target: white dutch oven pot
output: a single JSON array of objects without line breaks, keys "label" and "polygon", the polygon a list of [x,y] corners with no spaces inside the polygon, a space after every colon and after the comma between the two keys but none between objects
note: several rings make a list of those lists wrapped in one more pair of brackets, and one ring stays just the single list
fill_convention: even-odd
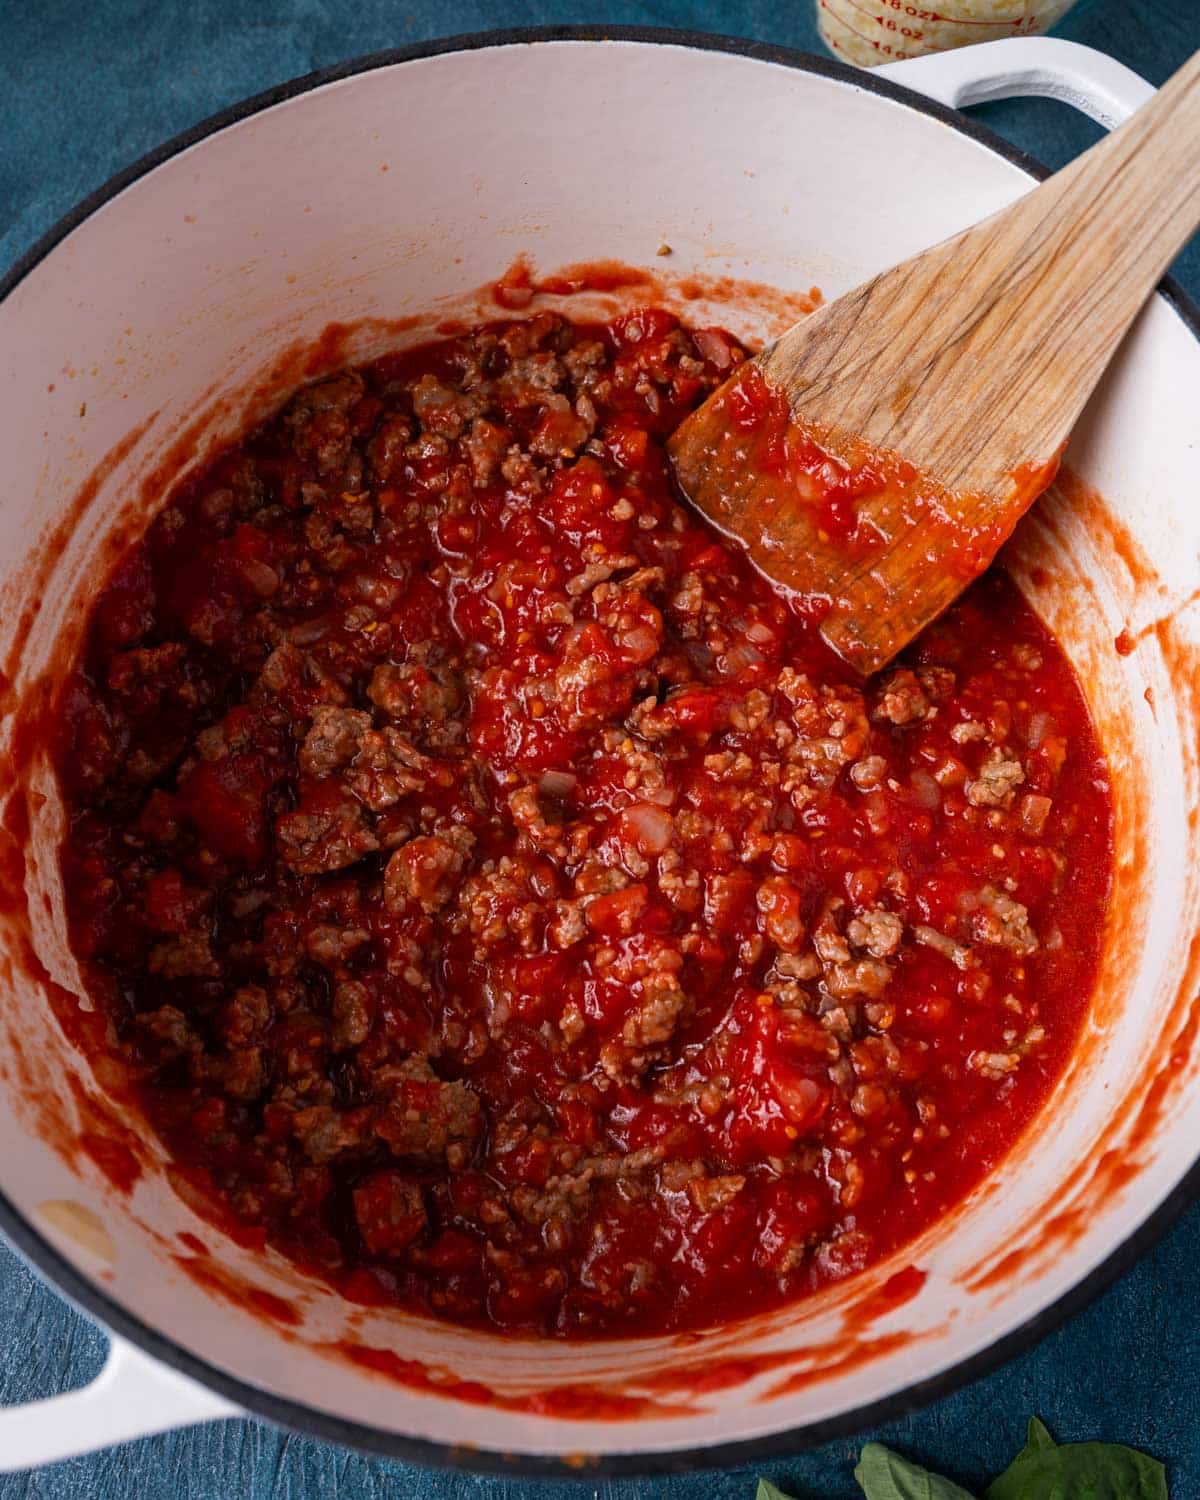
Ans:
[{"label": "white dutch oven pot", "polygon": [[[1168,288],[1148,308],[1075,435],[1068,462],[1108,500],[1049,498],[1021,529],[1009,565],[1080,671],[1111,758],[1118,820],[1117,896],[1093,1018],[1067,1076],[1005,1166],[955,1214],[887,1265],[800,1307],[696,1338],[575,1346],[502,1340],[393,1313],[351,1309],[273,1255],[242,1251],[190,1212],[155,1161],[126,1196],[71,1145],[81,1123],[68,1075],[98,1093],[89,1063],[65,1039],[9,923],[0,935],[0,1225],[31,1262],[114,1335],[108,1366],[86,1390],[0,1415],[0,1468],[31,1465],[175,1425],[247,1413],[378,1452],[507,1472],[633,1471],[722,1462],[812,1442],[900,1412],[990,1367],[1052,1326],[1127,1263],[1196,1192],[1200,1109],[1197,861],[1197,611],[1196,398],[1200,374],[1196,313]],[[1056,94],[1111,125],[1147,97],[1148,86],[1104,56],[1061,41],[1009,41],[866,73],[767,47],[670,33],[488,35],[383,56],[283,87],[198,128],[129,171],[61,224],[0,287],[0,428],[7,477],[0,498],[0,657],[18,642],[9,707],[53,664],[53,644],[72,629],[119,512],[133,527],[162,492],[142,482],[198,413],[184,457],[237,423],[219,398],[244,392],[294,341],[313,341],[332,320],[397,319],[454,302],[526,251],[542,271],[596,256],[835,294],[1004,205],[1030,187],[1034,164],[946,107],[1017,93]],[[33,799],[26,879],[35,948],[68,992],[78,980],[62,940],[54,788]],[[203,1289],[177,1263],[182,1230],[205,1242],[229,1276],[288,1300],[300,1322],[278,1323]],[[417,1385],[357,1367],[319,1347],[345,1339],[402,1355]],[[701,298],[692,309],[753,337],[779,325],[779,308],[745,299],[722,310]],[[910,1264],[926,1274],[919,1292],[897,1307],[879,1285]],[[358,358],[401,334],[368,321],[342,347]],[[528,1393],[563,1387],[592,1392],[552,1414]],[[446,1386],[457,1378],[499,1392],[500,1401],[465,1403]],[[596,1419],[596,1396],[623,1401],[622,1416]],[[46,552],[45,535],[71,514],[63,547]],[[772,1354],[774,1368],[729,1362]]]}]

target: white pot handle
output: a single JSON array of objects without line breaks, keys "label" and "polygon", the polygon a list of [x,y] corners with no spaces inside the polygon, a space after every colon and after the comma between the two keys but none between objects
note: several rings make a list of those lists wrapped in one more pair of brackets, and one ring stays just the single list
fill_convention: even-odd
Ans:
[{"label": "white pot handle", "polygon": [[196,1423],[244,1415],[236,1406],[144,1354],[120,1338],[112,1335],[108,1356],[97,1378],[81,1389],[23,1405],[0,1408],[0,1474],[29,1469],[126,1441]]},{"label": "white pot handle", "polygon": [[908,87],[954,109],[1013,96],[1041,96],[1063,100],[1109,129],[1121,123],[1153,95],[1153,87],[1136,73],[1107,54],[1081,44],[1057,38],[1031,37],[1006,39],[892,63],[873,70],[875,74]]}]

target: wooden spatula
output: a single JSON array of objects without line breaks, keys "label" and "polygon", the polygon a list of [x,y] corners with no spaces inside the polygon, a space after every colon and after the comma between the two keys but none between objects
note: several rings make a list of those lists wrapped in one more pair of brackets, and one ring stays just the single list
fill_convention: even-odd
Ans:
[{"label": "wooden spatula", "polygon": [[1169,262],[1200,222],[1200,58],[1199,52],[1130,121],[1063,170],[997,215],[861,286],[797,324],[722,387],[679,428],[669,447],[683,492],[722,530],[741,542],[766,576],[812,603],[827,642],[863,674],[882,667],[986,567],[1019,518],[1053,477],[1072,426],[1127,329]]}]

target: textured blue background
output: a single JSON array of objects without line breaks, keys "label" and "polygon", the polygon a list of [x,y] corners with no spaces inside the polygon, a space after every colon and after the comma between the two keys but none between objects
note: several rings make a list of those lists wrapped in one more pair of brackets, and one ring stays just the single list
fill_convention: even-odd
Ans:
[{"label": "textured blue background", "polygon": [[[652,0],[582,9],[556,1],[485,0],[447,8],[432,0],[283,0],[257,6],[232,0],[132,0],[86,5],[70,0],[0,0],[0,72],[4,103],[0,142],[0,269],[9,264],[78,200],[140,154],[218,109],[277,82],[370,51],[449,33],[503,26],[586,21],[677,26],[725,32],[817,50],[813,0]],[[1062,1441],[1099,1436],[1148,1448],[1169,1463],[1177,1500],[1200,1495],[1200,1311],[1192,1294],[1200,1250],[1200,1210],[1193,1210],[1166,1239],[1091,1308],[1003,1370],[918,1414],[870,1434],[978,1485],[1020,1447],[1027,1414],[1040,1413]],[[246,1421],[152,1439],[26,1476],[0,1478],[1,1500],[208,1500],[638,1500],[753,1500],[755,1467],[675,1480],[540,1484],[439,1473],[373,1460]],[[0,1404],[81,1385],[97,1371],[104,1340],[0,1246]],[[1112,52],[1158,84],[1200,44],[1200,5],[1194,0],[1098,0],[1065,22],[1063,33]],[[1096,137],[1096,129],[1061,105],[1020,100],[977,110],[988,124],[1051,164],[1061,164]],[[859,1438],[765,1465],[761,1471],[800,1497],[846,1497],[859,1494],[849,1475]],[[1193,295],[1200,297],[1200,246],[1194,243],[1175,268]]]}]

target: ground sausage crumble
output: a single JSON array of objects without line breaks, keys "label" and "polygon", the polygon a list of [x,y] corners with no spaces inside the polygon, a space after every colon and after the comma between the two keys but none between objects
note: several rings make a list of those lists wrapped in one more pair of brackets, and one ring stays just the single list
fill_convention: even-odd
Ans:
[{"label": "ground sausage crumble", "polygon": [[645,308],[600,327],[542,311],[337,374],[300,390],[280,414],[178,489],[99,595],[78,669],[63,691],[58,762],[71,816],[62,856],[74,948],[153,1122],[194,1191],[361,1302],[395,1302],[472,1324],[571,1337],[693,1328],[798,1297],[886,1255],[947,1211],[1006,1153],[1064,1068],[1092,989],[1109,878],[1111,822],[1105,765],[1064,656],[1001,572],[989,574],[891,670],[864,685],[827,653],[814,630],[673,496],[662,446],[672,430],[745,356],[730,336]]}]

